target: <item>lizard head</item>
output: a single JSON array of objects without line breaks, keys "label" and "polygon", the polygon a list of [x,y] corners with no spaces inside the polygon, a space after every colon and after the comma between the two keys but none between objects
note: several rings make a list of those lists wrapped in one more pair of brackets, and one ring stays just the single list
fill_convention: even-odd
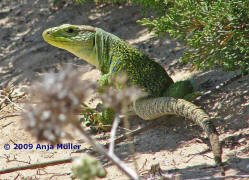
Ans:
[{"label": "lizard head", "polygon": [[44,31],[42,35],[45,41],[54,46],[59,48],[64,49],[85,60],[94,65],[97,66],[97,64],[95,58],[94,49],[93,51],[95,44],[95,33],[96,31],[94,27],[83,25],[75,25],[66,24],[56,27],[50,28]]}]

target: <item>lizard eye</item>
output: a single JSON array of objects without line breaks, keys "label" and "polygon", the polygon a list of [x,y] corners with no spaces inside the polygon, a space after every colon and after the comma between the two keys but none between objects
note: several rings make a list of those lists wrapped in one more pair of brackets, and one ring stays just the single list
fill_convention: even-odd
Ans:
[{"label": "lizard eye", "polygon": [[71,28],[70,28],[66,31],[69,33],[73,33],[75,31]]}]

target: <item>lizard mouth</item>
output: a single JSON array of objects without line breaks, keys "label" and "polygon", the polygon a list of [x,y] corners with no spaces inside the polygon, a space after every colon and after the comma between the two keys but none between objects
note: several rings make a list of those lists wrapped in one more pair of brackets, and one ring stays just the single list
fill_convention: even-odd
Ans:
[{"label": "lizard mouth", "polygon": [[51,33],[49,30],[50,29],[46,30],[42,33],[43,39],[47,42],[51,43],[52,42],[58,42],[56,41],[61,42],[70,42],[70,39],[67,39],[63,37],[58,37],[57,35],[57,37],[52,34]]}]

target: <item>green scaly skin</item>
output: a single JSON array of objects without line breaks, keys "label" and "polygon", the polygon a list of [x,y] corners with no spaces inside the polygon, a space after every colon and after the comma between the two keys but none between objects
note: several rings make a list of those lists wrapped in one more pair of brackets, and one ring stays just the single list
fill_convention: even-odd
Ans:
[{"label": "green scaly skin", "polygon": [[192,120],[202,128],[208,136],[213,152],[215,161],[218,166],[221,166],[222,159],[221,161],[222,150],[219,141],[218,134],[215,127],[212,123],[210,118],[202,109],[191,103],[181,98],[185,97],[192,93],[193,89],[189,81],[182,81],[174,83],[165,70],[160,65],[144,54],[116,36],[98,28],[82,25],[71,25],[67,24],[48,29],[43,32],[43,39],[53,46],[64,49],[85,60],[89,63],[97,67],[103,74],[99,84],[103,85],[107,84],[111,77],[124,72],[128,75],[128,85],[135,84],[144,90],[148,93],[148,97],[136,100],[133,104],[133,109],[138,116],[145,120],[152,120],[159,117],[170,114],[174,114],[182,116]]}]

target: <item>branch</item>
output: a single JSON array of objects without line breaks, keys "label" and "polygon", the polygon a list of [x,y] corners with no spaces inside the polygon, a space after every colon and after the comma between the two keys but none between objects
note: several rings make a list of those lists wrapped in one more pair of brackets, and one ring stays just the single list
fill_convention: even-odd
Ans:
[{"label": "branch", "polygon": [[44,167],[57,165],[61,164],[70,163],[72,162],[73,158],[69,158],[65,159],[57,160],[45,162],[32,164],[23,166],[9,168],[1,170],[0,169],[0,174],[4,174],[13,172],[18,171],[30,169],[44,168]]},{"label": "branch", "polygon": [[117,129],[120,121],[119,114],[120,113],[116,113],[115,116],[111,131],[110,135],[109,152],[107,152],[111,155],[115,154],[114,153],[115,138]]}]

